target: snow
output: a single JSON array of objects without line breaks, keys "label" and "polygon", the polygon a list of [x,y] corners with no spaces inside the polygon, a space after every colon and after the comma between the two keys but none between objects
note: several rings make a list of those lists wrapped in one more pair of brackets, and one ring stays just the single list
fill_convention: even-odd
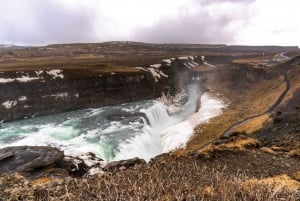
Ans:
[{"label": "snow", "polygon": [[15,81],[15,79],[9,78],[0,78],[0,83],[7,83]]},{"label": "snow", "polygon": [[199,64],[196,62],[192,61],[191,63],[190,61],[190,65],[194,66],[192,67],[197,67]]},{"label": "snow", "polygon": [[188,68],[191,69],[193,67],[188,64],[190,63],[188,63],[183,64]]},{"label": "snow", "polygon": [[54,79],[59,78],[63,79],[64,77],[63,73],[62,75],[63,70],[53,69],[54,70],[46,71],[48,75],[51,75]]},{"label": "snow", "polygon": [[201,59],[204,63],[205,59],[205,56],[201,56]]},{"label": "snow", "polygon": [[204,64],[213,68],[215,68],[217,66],[207,63],[208,62],[204,62]]},{"label": "snow", "polygon": [[40,75],[44,72],[41,70],[37,71],[35,71],[35,72],[37,76],[42,76]]},{"label": "snow", "polygon": [[170,59],[163,59],[162,61],[168,64],[171,64],[172,62],[172,60]]},{"label": "snow", "polygon": [[148,68],[148,69],[154,78],[156,83],[157,82],[159,81],[157,80],[161,78],[161,75],[157,72],[156,71],[154,68]]},{"label": "snow", "polygon": [[8,100],[8,101],[2,103],[1,105],[7,109],[11,109],[13,106],[17,105],[17,101],[12,101]]},{"label": "snow", "polygon": [[27,75],[25,76],[24,76],[17,78],[0,78],[0,83],[8,83],[16,81],[21,82],[29,82],[31,81],[41,79],[38,77],[30,77]]},{"label": "snow", "polygon": [[153,64],[151,65],[150,66],[150,67],[155,68],[159,68],[163,65],[159,64]]},{"label": "snow", "polygon": [[27,99],[27,97],[25,96],[21,96],[17,99],[20,101],[26,101]]},{"label": "snow", "polygon": [[180,148],[184,148],[191,137],[194,129],[197,125],[201,124],[208,123],[210,119],[221,114],[222,113],[222,109],[226,107],[223,101],[218,99],[211,96],[207,93],[204,93],[201,97],[201,107],[199,111],[190,116],[187,120],[172,126],[165,129],[161,132],[161,139],[163,147],[163,151],[164,153]]},{"label": "snow", "polygon": [[68,93],[66,92],[62,92],[64,93],[60,93],[52,94],[51,97],[60,98],[64,98],[68,97]]},{"label": "snow", "polygon": [[167,75],[161,71],[159,71],[159,74],[164,77],[168,77],[168,75]]},{"label": "snow", "polygon": [[144,67],[135,67],[135,68],[140,70],[147,71]]},{"label": "snow", "polygon": [[37,77],[29,77],[28,75],[26,76],[22,76],[21,78],[17,78],[14,80],[21,82],[28,82],[39,79],[41,78]]},{"label": "snow", "polygon": [[188,60],[189,57],[178,57],[178,59],[183,60]]}]

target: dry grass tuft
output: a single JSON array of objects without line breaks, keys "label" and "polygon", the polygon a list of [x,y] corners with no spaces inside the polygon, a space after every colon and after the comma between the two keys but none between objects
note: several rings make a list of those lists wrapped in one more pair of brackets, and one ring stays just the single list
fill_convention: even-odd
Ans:
[{"label": "dry grass tuft", "polygon": [[263,115],[253,119],[250,121],[240,126],[235,128],[233,131],[234,132],[245,132],[249,134],[259,130],[262,129],[265,124],[271,121],[271,119],[270,114],[267,114]]},{"label": "dry grass tuft", "polygon": [[278,155],[278,153],[272,149],[268,147],[261,147],[260,150],[271,155]]},{"label": "dry grass tuft", "polygon": [[291,184],[296,185],[286,176],[278,177],[276,185],[283,185],[279,182],[284,178],[284,188],[276,188],[272,185],[266,185],[266,183],[247,176],[246,173],[239,172],[228,174],[225,168],[218,167],[214,168],[210,168],[190,159],[191,160],[168,160],[169,163],[164,165],[157,163],[150,164],[112,174],[97,175],[91,178],[83,179],[65,178],[62,184],[53,182],[43,186],[29,186],[24,180],[20,180],[16,183],[12,178],[8,179],[9,175],[0,177],[1,186],[0,193],[2,200],[73,200],[87,200],[91,201],[96,200],[104,200],[109,201],[113,200],[124,201],[132,200],[137,201],[141,200],[158,201],[164,200],[165,201],[184,200],[188,201],[197,200],[209,200],[213,201],[218,200],[222,201],[233,200],[252,200],[271,201],[284,200],[295,201],[299,200],[300,196],[298,189],[294,188],[286,188]]},{"label": "dry grass tuft", "polygon": [[299,182],[284,174],[282,175],[281,175],[273,177],[261,179],[250,179],[245,181],[244,185],[247,186],[260,185],[265,186],[273,191],[277,191],[288,190],[295,191],[300,190],[300,184]]},{"label": "dry grass tuft", "polygon": [[255,139],[242,135],[239,135],[235,136],[230,136],[230,137],[218,140],[198,151],[197,151],[196,155],[198,156],[202,156],[206,158],[210,158],[214,151],[231,150],[244,150],[250,148],[256,148],[260,146],[260,142]]}]

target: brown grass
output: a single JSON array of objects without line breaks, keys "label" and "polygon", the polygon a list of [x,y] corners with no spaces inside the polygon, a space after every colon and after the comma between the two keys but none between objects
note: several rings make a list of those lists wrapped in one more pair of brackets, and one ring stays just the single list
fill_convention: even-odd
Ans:
[{"label": "brown grass", "polygon": [[296,191],[300,189],[300,184],[299,182],[284,174],[282,175],[280,175],[273,177],[261,179],[250,179],[245,181],[245,185],[247,186],[256,185],[262,185],[267,187],[273,189],[273,191],[279,191],[283,189]]},{"label": "brown grass", "polygon": [[[241,86],[239,90],[235,91],[234,90],[230,91],[226,88],[226,83],[215,80],[210,80],[205,84],[208,86],[209,90],[217,93],[221,91],[224,95],[224,97],[229,97],[230,104],[228,104],[228,108],[225,109],[221,115],[214,118],[208,124],[200,125],[195,128],[194,134],[190,141],[187,145],[187,151],[191,151],[195,150],[222,135],[225,130],[233,124],[237,122],[250,116],[262,113],[272,106],[285,88],[285,84],[281,75],[279,78],[272,80],[261,80],[251,84],[250,86]],[[264,116],[249,124],[245,125],[245,129],[251,131],[259,128],[264,123],[263,120],[268,120],[267,116]]]},{"label": "brown grass", "polygon": [[271,121],[271,119],[270,114],[267,114],[263,115],[253,119],[250,121],[240,126],[236,127],[233,131],[234,132],[245,132],[249,134],[259,130],[259,129],[263,128],[263,126],[267,123]]},{"label": "brown grass", "polygon": [[202,156],[206,158],[210,158],[212,154],[213,156],[214,154],[214,152],[220,150],[218,151],[233,150],[244,150],[250,148],[255,148],[260,146],[260,142],[252,138],[247,137],[243,135],[240,135],[236,136],[232,136],[228,138],[217,141],[216,141],[201,149],[193,153],[199,156]]},{"label": "brown grass", "polygon": [[[294,101],[293,105],[296,104],[296,106],[299,106],[300,104],[299,102],[300,100],[298,96],[300,95],[296,94],[297,91],[300,91],[300,81],[299,83],[300,77],[300,65],[299,65],[289,71],[288,74],[288,76],[290,80],[290,85],[291,85],[290,89],[283,100],[280,108],[289,108],[289,106],[288,105],[292,103],[290,103],[294,98]],[[298,103],[296,102],[295,101],[298,101]]]},{"label": "brown grass", "polygon": [[218,200],[222,201],[249,200],[274,201],[281,200],[297,201],[300,198],[299,189],[295,188],[299,183],[290,179],[286,176],[280,176],[275,182],[276,185],[282,185],[279,179],[284,179],[284,188],[274,188],[274,185],[266,185],[273,183],[267,179],[261,181],[254,178],[249,178],[244,172],[237,172],[230,175],[226,174],[226,168],[217,167],[212,169],[205,166],[201,166],[195,161],[188,161],[170,161],[168,165],[153,164],[146,168],[145,166],[118,172],[114,174],[97,175],[91,178],[81,179],[69,178],[65,178],[62,183],[53,182],[45,186],[31,186],[21,179],[16,183],[12,183],[12,178],[2,177],[0,179],[5,188],[0,188],[0,194],[2,199],[7,200],[87,200],[105,200],[109,201],[114,200],[124,201],[132,200],[136,201],[143,200],[155,201],[192,200],[209,200],[213,201]]}]

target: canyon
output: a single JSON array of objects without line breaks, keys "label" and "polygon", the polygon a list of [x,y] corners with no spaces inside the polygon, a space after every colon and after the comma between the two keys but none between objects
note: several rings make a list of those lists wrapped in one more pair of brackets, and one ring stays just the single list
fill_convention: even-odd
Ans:
[{"label": "canyon", "polygon": [[[157,175],[158,182],[162,182],[166,188],[155,195],[151,200],[173,200],[174,196],[185,195],[176,190],[173,195],[167,193],[172,187],[166,176],[169,169],[173,179],[179,179],[179,175],[189,178],[189,189],[182,186],[174,187],[185,192],[192,190],[197,198],[209,197],[213,200],[222,197],[222,191],[215,184],[209,184],[206,177],[220,175],[231,177],[234,181],[241,179],[235,176],[240,169],[245,172],[244,182],[252,181],[255,187],[265,189],[263,181],[277,177],[282,178],[293,184],[280,189],[283,197],[292,195],[297,201],[299,185],[299,128],[300,53],[298,47],[205,45],[193,44],[154,44],[115,41],[98,44],[60,44],[41,47],[12,47],[0,49],[0,128],[4,129],[7,125],[31,119],[48,117],[60,121],[58,115],[74,111],[83,111],[80,115],[91,112],[96,112],[102,108],[129,107],[125,104],[148,105],[147,101],[171,102],[169,106],[174,106],[175,97],[187,90],[190,85],[198,86],[199,90],[192,91],[196,101],[191,107],[193,112],[186,116],[177,123],[183,122],[190,117],[196,124],[190,128],[184,123],[172,129],[178,132],[177,136],[187,135],[178,128],[192,129],[183,146],[167,148],[156,157],[147,158],[147,163],[139,158],[105,163],[93,153],[87,153],[83,157],[63,155],[57,148],[28,146],[4,148],[0,151],[1,182],[8,183],[12,180],[22,186],[17,194],[25,198],[42,196],[47,187],[53,195],[47,194],[48,198],[63,196],[68,192],[71,198],[79,196],[74,190],[88,181],[90,192],[98,193],[98,198],[108,199],[110,195],[116,199],[118,189],[111,193],[96,188],[104,183],[114,189],[113,183],[117,182],[124,189],[131,189],[138,184],[127,185],[125,181],[134,182],[131,177],[146,178],[139,180],[141,186],[148,184],[152,175]],[[144,124],[162,124],[167,117],[161,118],[163,113],[155,113],[156,121],[151,121],[148,108],[141,106],[143,111],[138,118],[124,111],[108,116],[109,120],[116,122],[127,118],[137,125],[145,118]],[[37,153],[39,162],[33,164],[32,168],[26,168],[17,171],[6,164],[21,164],[13,159],[23,155],[19,149],[25,150],[27,157]],[[222,101],[221,112],[203,121],[197,120],[202,116],[208,115],[203,108],[214,108],[216,104],[206,105],[209,100]],[[203,179],[204,183],[198,193],[196,185],[200,185],[190,178],[199,174],[199,169],[210,172]],[[106,173],[96,174],[86,181],[92,167]],[[183,106],[190,100],[186,95],[176,106],[189,110]],[[241,186],[249,199],[253,196],[246,183]],[[7,197],[14,196],[10,191],[0,187],[0,194]],[[152,196],[146,192],[137,191],[137,198]],[[62,190],[55,192],[62,184],[70,187],[70,191]],[[83,192],[81,198],[91,198],[93,193]],[[242,185],[225,181],[225,185],[238,186]],[[121,193],[123,201],[130,196],[125,193]],[[147,137],[146,144],[151,150],[151,141]],[[181,170],[185,168],[191,169],[191,174]],[[166,143],[172,144],[172,134]],[[29,190],[30,185],[35,187],[35,192]],[[171,110],[166,110],[165,115],[171,115]],[[45,134],[39,133],[41,138],[46,137],[46,129]],[[209,95],[214,99],[202,99]],[[19,140],[11,137],[10,141]],[[73,182],[79,178],[79,183]],[[209,191],[207,186],[212,186]]]}]

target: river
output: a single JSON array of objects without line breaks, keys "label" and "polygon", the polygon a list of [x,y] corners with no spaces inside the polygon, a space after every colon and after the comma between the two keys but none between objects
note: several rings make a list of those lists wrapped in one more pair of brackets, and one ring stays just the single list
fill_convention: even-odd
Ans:
[{"label": "river", "polygon": [[[74,155],[89,152],[95,153],[99,157],[107,161],[127,159],[135,157],[139,157],[148,161],[151,158],[164,152],[170,151],[183,146],[191,136],[194,127],[198,124],[206,122],[211,118],[220,114],[224,105],[222,101],[212,97],[205,93],[203,95],[196,84],[188,86],[188,101],[184,104],[179,112],[169,115],[167,111],[167,106],[156,100],[147,100],[116,105],[98,108],[93,108],[62,113],[32,118],[0,124],[0,147],[29,145],[34,146],[53,146],[65,151],[65,154]],[[200,100],[201,106],[199,110],[195,111]],[[198,94],[202,94],[200,98]]]}]

